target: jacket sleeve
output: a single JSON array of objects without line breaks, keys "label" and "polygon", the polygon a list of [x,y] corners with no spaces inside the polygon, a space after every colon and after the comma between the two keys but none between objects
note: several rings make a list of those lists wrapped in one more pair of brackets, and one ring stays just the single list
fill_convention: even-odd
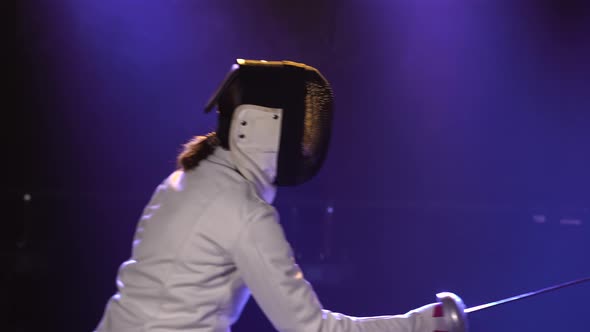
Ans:
[{"label": "jacket sleeve", "polygon": [[404,315],[371,317],[362,318],[349,316],[324,310],[311,286],[304,278],[302,272],[294,260],[291,248],[286,240],[282,229],[278,221],[276,210],[270,206],[265,206],[252,215],[248,222],[241,231],[231,250],[234,261],[242,277],[258,304],[277,330],[283,332],[316,331],[320,332],[351,331],[359,331],[420,332],[425,331],[420,313],[416,311],[412,311]]}]

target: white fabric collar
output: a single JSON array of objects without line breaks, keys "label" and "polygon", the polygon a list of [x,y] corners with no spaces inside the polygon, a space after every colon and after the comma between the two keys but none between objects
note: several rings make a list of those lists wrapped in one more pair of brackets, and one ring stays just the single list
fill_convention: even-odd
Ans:
[{"label": "white fabric collar", "polygon": [[277,172],[277,163],[280,141],[282,117],[283,110],[255,105],[243,104],[235,109],[230,126],[229,143],[231,160],[241,174],[255,185],[259,196],[269,204],[273,202],[276,195],[276,188],[274,184]]}]

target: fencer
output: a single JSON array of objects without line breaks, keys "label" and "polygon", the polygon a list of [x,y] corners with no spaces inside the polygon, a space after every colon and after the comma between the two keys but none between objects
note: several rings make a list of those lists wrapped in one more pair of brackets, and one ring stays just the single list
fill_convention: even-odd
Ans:
[{"label": "fencer", "polygon": [[294,259],[291,248],[284,236],[277,212],[272,205],[278,186],[298,185],[311,179],[320,169],[328,151],[332,121],[333,97],[329,82],[313,67],[289,61],[266,61],[238,60],[207,105],[206,110],[217,109],[218,123],[216,132],[190,141],[179,157],[179,168],[158,186],[140,218],[133,241],[131,257],[119,267],[116,283],[118,291],[108,302],[96,332],[166,332],[179,331],[227,332],[236,321],[251,294],[277,331],[303,331],[356,331],[421,332],[450,331],[441,304],[432,303],[400,315],[365,317],[355,317],[325,310]]}]

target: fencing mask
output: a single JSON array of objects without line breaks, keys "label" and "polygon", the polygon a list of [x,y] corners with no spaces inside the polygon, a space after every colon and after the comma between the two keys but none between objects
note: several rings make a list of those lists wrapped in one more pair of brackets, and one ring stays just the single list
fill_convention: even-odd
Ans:
[{"label": "fencing mask", "polygon": [[327,154],[331,132],[333,97],[329,83],[318,70],[305,64],[288,61],[259,61],[238,59],[221,85],[209,101],[205,109],[207,113],[217,106],[218,118],[217,136],[222,147],[229,150],[235,156],[246,159],[260,168],[264,180],[278,186],[290,186],[300,184],[307,181],[317,174]]}]

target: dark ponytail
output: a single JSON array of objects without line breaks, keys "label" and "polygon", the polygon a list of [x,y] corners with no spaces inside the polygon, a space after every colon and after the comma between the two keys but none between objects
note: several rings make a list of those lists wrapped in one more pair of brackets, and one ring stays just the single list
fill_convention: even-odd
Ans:
[{"label": "dark ponytail", "polygon": [[201,160],[205,159],[212,154],[216,147],[219,146],[219,140],[215,132],[211,132],[205,136],[196,136],[186,143],[184,145],[183,151],[178,155],[177,162],[178,168],[187,171],[195,168]]}]

